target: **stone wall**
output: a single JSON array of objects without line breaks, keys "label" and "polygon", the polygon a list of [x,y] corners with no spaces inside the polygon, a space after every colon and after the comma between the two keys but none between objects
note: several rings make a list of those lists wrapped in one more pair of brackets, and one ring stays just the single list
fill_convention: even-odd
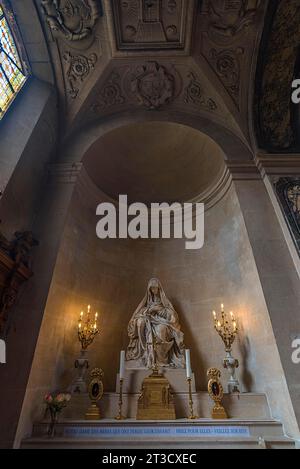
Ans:
[{"label": "stone wall", "polygon": [[[224,302],[226,308],[234,311],[239,319],[241,332],[233,353],[240,361],[239,375],[243,391],[266,392],[270,401],[273,416],[282,420],[290,434],[295,434],[297,429],[286,383],[253,256],[235,190],[233,185],[222,201],[206,212],[205,245],[201,251],[186,251],[182,240],[151,241],[97,240],[95,233],[96,222],[95,207],[102,200],[100,193],[91,184],[83,170],[75,191],[63,237],[45,312],[19,427],[17,442],[25,434],[30,434],[32,420],[40,417],[42,409],[41,401],[45,392],[54,389],[65,389],[73,380],[73,363],[80,349],[76,336],[77,319],[81,310],[89,304],[100,313],[100,333],[90,349],[90,366],[100,366],[105,372],[104,382],[106,391],[114,391],[120,350],[125,349],[128,343],[126,328],[132,314],[144,294],[149,277],[156,276],[160,278],[169,297],[179,314],[185,337],[186,346],[192,349],[192,362],[198,390],[206,390],[206,369],[211,366],[221,367],[225,349],[213,328],[211,311]],[[223,370],[223,381],[225,385],[226,374]]]},{"label": "stone wall", "polygon": [[[39,293],[46,284],[38,273],[38,263],[46,258],[44,240],[38,227],[38,219],[43,216],[42,201],[48,195],[44,191],[48,163],[55,154],[57,139],[57,117],[56,96],[52,86],[42,82],[35,78],[31,78],[15,101],[7,114],[1,122],[0,135],[1,146],[0,161],[0,187],[3,192],[0,202],[0,229],[10,240],[16,230],[33,230],[41,243],[40,247],[35,250],[32,267],[36,276],[29,280],[28,284],[23,287],[17,302],[12,312],[9,334],[6,338],[7,348],[7,364],[0,367],[0,381],[5,384],[0,391],[0,412],[5,426],[0,427],[0,447],[8,448],[12,445],[25,392],[39,329],[40,321],[38,314],[43,312],[45,304],[39,305]],[[50,273],[50,264],[46,268]]]}]

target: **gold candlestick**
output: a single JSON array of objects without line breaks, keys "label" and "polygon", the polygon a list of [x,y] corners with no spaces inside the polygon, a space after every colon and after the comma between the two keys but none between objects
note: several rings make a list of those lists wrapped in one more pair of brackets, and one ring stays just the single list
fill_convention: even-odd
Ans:
[{"label": "gold candlestick", "polygon": [[219,320],[217,314],[214,310],[213,312],[214,326],[216,331],[219,335],[224,343],[225,347],[226,356],[223,362],[224,369],[228,369],[230,376],[228,383],[228,393],[239,393],[239,382],[235,374],[236,370],[239,366],[238,360],[232,357],[232,346],[238,334],[238,328],[237,321],[233,313],[234,312],[230,312],[230,319],[225,312],[223,303],[221,306],[221,317]]},{"label": "gold candlestick", "polygon": [[193,420],[198,418],[199,417],[194,414],[194,408],[192,394],[192,380],[193,379],[189,378],[186,380],[188,381],[189,391],[189,406],[190,414],[188,418],[189,420]]},{"label": "gold candlestick", "polygon": [[118,416],[115,417],[116,420],[124,420],[127,418],[122,415],[123,399],[123,379],[120,379],[120,384],[119,401],[118,405],[119,407],[119,411]]}]

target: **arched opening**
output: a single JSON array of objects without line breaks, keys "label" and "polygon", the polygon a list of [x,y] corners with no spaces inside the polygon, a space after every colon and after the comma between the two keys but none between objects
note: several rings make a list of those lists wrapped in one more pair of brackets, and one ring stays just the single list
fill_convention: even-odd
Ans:
[{"label": "arched opening", "polygon": [[[234,184],[228,180],[225,191],[220,182],[224,174],[226,157],[218,145],[206,135],[191,128],[169,122],[148,122],[119,126],[114,130],[103,127],[101,137],[94,131],[82,139],[81,158],[83,165],[76,184],[60,244],[28,387],[32,391],[27,393],[19,426],[19,439],[24,433],[24,424],[30,428],[33,419],[38,419],[43,407],[30,404],[46,389],[66,389],[74,380],[74,360],[79,352],[76,328],[80,311],[90,304],[99,312],[100,333],[89,352],[90,365],[102,368],[105,375],[104,382],[106,393],[106,417],[113,417],[114,408],[109,398],[116,388],[116,374],[118,370],[119,350],[125,350],[128,344],[127,326],[133,312],[143,296],[148,280],[154,276],[159,278],[179,314],[186,345],[193,350],[197,390],[206,391],[206,369],[216,365],[224,352],[222,342],[216,337],[212,325],[211,311],[220,307],[222,301],[238,312],[242,327],[236,349],[236,356],[240,362],[239,376],[244,391],[269,394],[272,411],[278,418],[284,418],[281,407],[268,383],[277,382],[280,387],[285,385],[280,370],[280,362],[254,257]],[[146,203],[165,196],[169,201],[195,199],[200,200],[213,192],[214,200],[205,214],[205,244],[202,250],[192,252],[185,249],[184,239],[153,240],[112,239],[100,240],[96,237],[96,208],[99,202],[117,199],[119,187],[128,192],[132,201],[139,198]],[[150,183],[161,167],[170,179],[154,181],[155,193]],[[51,349],[45,350],[43,343],[51,335]],[[272,355],[274,361],[264,364],[266,353]],[[123,162],[120,155],[124,152],[126,156]],[[184,151],[186,166],[181,159]],[[200,178],[192,179],[195,171]],[[263,339],[268,336],[268,345]]]},{"label": "arched opening", "polygon": [[83,157],[83,165],[93,183],[109,197],[117,201],[120,194],[127,194],[129,202],[186,202],[193,199],[201,200],[211,189],[217,185],[225,170],[225,156],[220,148],[206,135],[187,126],[166,122],[150,122],[133,124],[110,131],[98,140],[94,142]]}]

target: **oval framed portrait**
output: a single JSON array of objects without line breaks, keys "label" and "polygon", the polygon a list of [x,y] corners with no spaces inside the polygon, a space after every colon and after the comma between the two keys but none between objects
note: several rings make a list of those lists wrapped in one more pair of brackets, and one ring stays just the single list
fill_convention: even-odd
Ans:
[{"label": "oval framed portrait", "polygon": [[99,401],[103,396],[104,390],[103,383],[101,379],[96,377],[94,378],[93,378],[89,384],[88,389],[89,395],[91,400],[95,402]]},{"label": "oval framed portrait", "polygon": [[211,398],[215,401],[217,401],[217,402],[222,400],[224,392],[223,391],[223,387],[221,383],[216,379],[210,379],[208,385],[208,391]]}]

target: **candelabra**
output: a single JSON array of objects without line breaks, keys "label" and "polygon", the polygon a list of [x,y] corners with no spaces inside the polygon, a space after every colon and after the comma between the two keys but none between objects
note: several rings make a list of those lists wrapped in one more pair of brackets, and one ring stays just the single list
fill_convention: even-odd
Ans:
[{"label": "candelabra", "polygon": [[214,324],[215,329],[221,338],[225,346],[226,356],[223,361],[223,365],[225,369],[228,369],[230,376],[228,383],[228,392],[230,393],[239,392],[239,382],[236,376],[236,370],[239,366],[238,360],[233,357],[231,353],[232,351],[232,346],[238,333],[237,321],[234,316],[233,312],[230,312],[230,320],[224,310],[224,306],[222,303],[221,308],[221,319],[218,319],[217,314],[213,310]]},{"label": "candelabra", "polygon": [[89,368],[89,364],[87,356],[87,350],[89,346],[93,343],[95,336],[100,332],[97,325],[98,317],[98,312],[95,313],[94,319],[91,318],[91,308],[90,304],[87,308],[86,316],[83,311],[80,313],[80,317],[78,321],[78,338],[81,345],[80,357],[75,360],[75,367],[77,371],[77,377],[75,381],[72,386],[72,393],[87,393],[87,386],[85,381],[85,377],[87,369]]}]

